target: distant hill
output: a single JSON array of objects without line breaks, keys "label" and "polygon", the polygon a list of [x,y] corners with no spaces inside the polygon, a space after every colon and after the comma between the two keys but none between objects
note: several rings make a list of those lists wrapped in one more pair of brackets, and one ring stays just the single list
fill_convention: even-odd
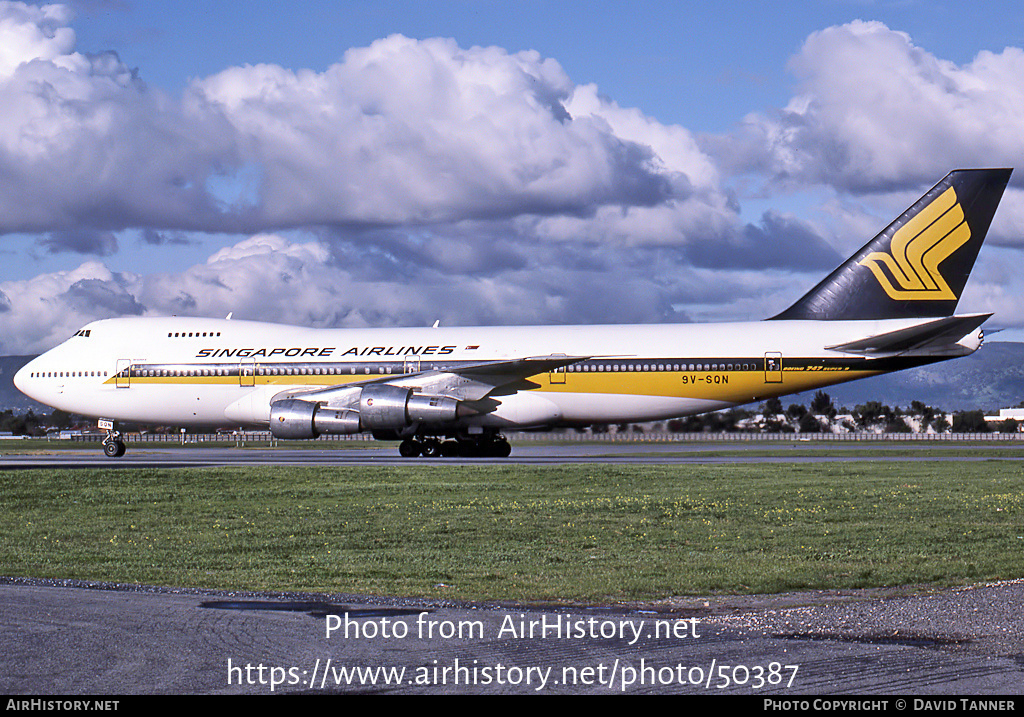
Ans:
[{"label": "distant hill", "polygon": [[[1006,342],[990,342],[972,355],[915,369],[825,388],[837,408],[843,406],[853,409],[857,405],[873,399],[892,406],[908,407],[915,400],[946,411],[971,410],[979,409],[993,412],[1002,407],[1012,407],[1024,401],[1024,343]],[[13,385],[13,374],[35,356],[0,356],[0,410],[8,409],[49,413],[51,409],[24,396]],[[799,403],[809,404],[813,391],[782,399],[784,404]]]},{"label": "distant hill", "polygon": [[[1024,343],[1008,342],[986,342],[980,350],[967,357],[941,362],[923,367],[825,388],[836,407],[845,406],[851,409],[870,400],[876,400],[893,407],[907,407],[916,400],[948,412],[964,410],[980,410],[996,413],[999,408],[1012,407],[1024,401]],[[813,392],[797,395],[805,404],[810,402]],[[783,398],[783,403],[798,402]]]},{"label": "distant hill", "polygon": [[31,410],[37,413],[50,413],[52,409],[29,398],[16,389],[13,383],[13,377],[18,370],[36,356],[0,356],[0,410],[12,409],[16,413],[22,413]]}]

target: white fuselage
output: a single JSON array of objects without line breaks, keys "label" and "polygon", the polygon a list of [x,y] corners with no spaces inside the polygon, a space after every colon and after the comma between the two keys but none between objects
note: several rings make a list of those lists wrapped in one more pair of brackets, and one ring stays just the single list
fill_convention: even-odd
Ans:
[{"label": "white fuselage", "polygon": [[[980,346],[980,331],[962,339],[954,352],[936,356],[871,358],[824,348],[914,325],[920,320],[840,321],[770,321],[722,324],[358,329],[311,329],[245,321],[174,317],[109,319],[91,323],[67,341],[28,363],[14,378],[18,388],[33,399],[68,412],[114,420],[175,425],[268,426],[271,401],[285,393],[374,381],[414,386],[425,371],[443,376],[455,367],[533,357],[580,357],[578,362],[494,390],[491,410],[459,418],[459,425],[504,428],[659,420],[744,404],[967,353]],[[444,389],[457,391],[458,376]]]}]

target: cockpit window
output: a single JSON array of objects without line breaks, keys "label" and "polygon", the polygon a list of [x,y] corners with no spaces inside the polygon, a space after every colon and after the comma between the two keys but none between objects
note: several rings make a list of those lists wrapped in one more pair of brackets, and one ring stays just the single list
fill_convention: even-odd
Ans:
[{"label": "cockpit window", "polygon": [[88,337],[90,336],[91,330],[83,329],[77,332],[76,332],[75,336]]}]

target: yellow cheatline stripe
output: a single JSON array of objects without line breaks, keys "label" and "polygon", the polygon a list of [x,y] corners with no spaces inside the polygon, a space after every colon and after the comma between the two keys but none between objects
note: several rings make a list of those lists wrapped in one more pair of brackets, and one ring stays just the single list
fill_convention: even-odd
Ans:
[{"label": "yellow cheatline stripe", "polygon": [[804,391],[875,375],[883,372],[858,370],[824,371],[817,369],[792,368],[784,370],[781,382],[766,382],[764,371],[717,372],[713,371],[684,372],[586,373],[558,374],[558,381],[565,377],[565,383],[551,383],[547,375],[540,382],[536,376],[530,381],[543,383],[540,392],[561,393],[588,393],[697,398],[743,403],[767,397]]},{"label": "yellow cheatline stripe", "polygon": [[[773,396],[800,392],[876,375],[885,372],[858,370],[823,371],[813,367],[807,369],[794,367],[784,370],[781,382],[767,382],[764,371],[623,372],[559,373],[556,380],[566,383],[550,383],[551,374],[539,374],[528,379],[542,393],[585,393],[692,398],[744,403]],[[394,374],[357,375],[255,376],[255,386],[275,385],[282,386],[343,386],[357,382],[399,376]],[[217,385],[247,388],[252,386],[241,385],[237,376],[131,377],[130,385],[197,386]],[[112,387],[117,382],[114,377],[104,382]]]}]

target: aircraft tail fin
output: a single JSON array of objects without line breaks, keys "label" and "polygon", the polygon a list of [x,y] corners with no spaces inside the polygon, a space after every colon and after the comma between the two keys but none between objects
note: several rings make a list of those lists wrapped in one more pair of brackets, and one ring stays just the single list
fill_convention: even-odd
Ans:
[{"label": "aircraft tail fin", "polygon": [[890,225],[792,306],[771,319],[778,320],[839,320],[943,317],[953,314],[1013,169],[969,169],[952,171]]}]

